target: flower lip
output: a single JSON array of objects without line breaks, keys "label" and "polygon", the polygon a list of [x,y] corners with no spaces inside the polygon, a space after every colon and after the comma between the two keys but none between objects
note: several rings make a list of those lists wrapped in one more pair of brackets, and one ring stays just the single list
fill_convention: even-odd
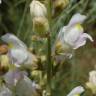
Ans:
[{"label": "flower lip", "polygon": [[84,92],[85,89],[81,86],[78,86],[72,89],[72,91],[66,96],[73,96],[77,95],[77,96]]}]

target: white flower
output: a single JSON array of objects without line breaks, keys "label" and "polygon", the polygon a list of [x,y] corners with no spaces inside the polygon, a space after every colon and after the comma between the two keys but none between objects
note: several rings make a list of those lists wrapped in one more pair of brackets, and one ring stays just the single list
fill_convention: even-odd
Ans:
[{"label": "white flower", "polygon": [[89,82],[86,83],[87,87],[91,89],[93,93],[96,93],[96,71],[94,70],[90,72],[89,73]]},{"label": "white flower", "polygon": [[15,64],[17,67],[21,67],[19,66],[23,64],[25,66],[26,64],[27,67],[31,67],[28,65],[35,65],[31,63],[35,63],[36,59],[37,61],[36,57],[27,50],[27,46],[20,40],[14,35],[10,33],[8,33],[4,35],[1,37],[2,40],[8,44],[9,48],[9,50],[8,54],[10,58],[10,59],[14,65]]},{"label": "white flower", "polygon": [[73,48],[74,49],[76,49],[86,44],[86,40],[87,38],[91,41],[93,41],[92,37],[88,34],[87,33],[83,33],[84,31],[83,27],[81,25],[86,18],[86,16],[84,15],[82,15],[78,13],[74,15],[73,14],[72,18],[67,26],[64,26],[60,31],[57,38],[58,41],[61,42],[62,45],[66,45],[66,44]]},{"label": "white flower", "polygon": [[30,5],[30,12],[32,17],[45,17],[47,13],[47,10],[45,6],[43,6],[45,5],[36,0],[33,0]]},{"label": "white flower", "polygon": [[84,88],[82,86],[78,86],[73,89],[72,90],[67,96],[78,96],[82,93],[84,92]]}]

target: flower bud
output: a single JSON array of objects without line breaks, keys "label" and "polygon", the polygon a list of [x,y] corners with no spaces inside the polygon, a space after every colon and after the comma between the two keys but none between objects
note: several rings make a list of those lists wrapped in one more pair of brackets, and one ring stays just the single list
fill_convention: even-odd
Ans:
[{"label": "flower bud", "polygon": [[40,80],[40,77],[42,72],[38,70],[35,70],[31,72],[31,76],[36,80]]},{"label": "flower bud", "polygon": [[1,45],[0,48],[0,54],[4,54],[8,52],[8,47],[5,45]]},{"label": "flower bud", "polygon": [[47,13],[47,10],[45,6],[43,6],[45,5],[36,0],[33,0],[30,5],[30,12],[32,17],[45,17]]},{"label": "flower bud", "polygon": [[[10,66],[9,65],[9,59],[7,55],[1,55],[0,58],[0,71],[4,73],[6,73],[8,70]],[[0,74],[1,74],[1,73],[0,72]]]},{"label": "flower bud", "polygon": [[9,62],[9,59],[7,55],[2,55],[0,56],[1,66],[5,67],[3,66],[8,66]]},{"label": "flower bud", "polygon": [[55,10],[62,10],[69,4],[69,0],[55,0],[54,2],[54,6]]},{"label": "flower bud", "polygon": [[38,17],[39,18],[34,18],[33,21],[33,30],[39,34],[39,35],[43,35],[49,30],[49,26],[48,21],[46,18]]}]

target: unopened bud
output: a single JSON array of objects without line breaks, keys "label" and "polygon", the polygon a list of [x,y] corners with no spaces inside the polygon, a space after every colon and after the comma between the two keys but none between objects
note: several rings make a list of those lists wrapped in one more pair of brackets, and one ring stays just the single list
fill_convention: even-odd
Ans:
[{"label": "unopened bud", "polygon": [[1,55],[0,58],[0,72],[1,70],[3,74],[4,73],[7,72],[10,66],[9,65],[9,59],[7,55]]},{"label": "unopened bud", "polygon": [[33,0],[30,5],[30,12],[32,17],[45,17],[47,14],[47,10],[45,6],[45,5],[40,2],[36,0]]},{"label": "unopened bud", "polygon": [[69,0],[55,0],[54,2],[54,6],[55,10],[62,10],[69,4]]},{"label": "unopened bud", "polygon": [[49,24],[47,19],[42,17],[37,17],[39,18],[34,18],[33,21],[33,30],[39,34],[40,35],[44,35],[49,29]]},{"label": "unopened bud", "polygon": [[0,48],[0,54],[4,54],[8,52],[8,46],[6,45],[1,45]]}]

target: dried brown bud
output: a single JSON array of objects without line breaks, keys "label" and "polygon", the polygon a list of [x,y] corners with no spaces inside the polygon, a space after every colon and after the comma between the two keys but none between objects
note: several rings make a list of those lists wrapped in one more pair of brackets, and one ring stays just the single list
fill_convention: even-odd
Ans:
[{"label": "dried brown bud", "polygon": [[55,10],[62,10],[68,5],[69,1],[70,0],[54,0],[54,6]]},{"label": "dried brown bud", "polygon": [[8,51],[8,46],[6,45],[0,45],[0,54],[6,54]]}]

